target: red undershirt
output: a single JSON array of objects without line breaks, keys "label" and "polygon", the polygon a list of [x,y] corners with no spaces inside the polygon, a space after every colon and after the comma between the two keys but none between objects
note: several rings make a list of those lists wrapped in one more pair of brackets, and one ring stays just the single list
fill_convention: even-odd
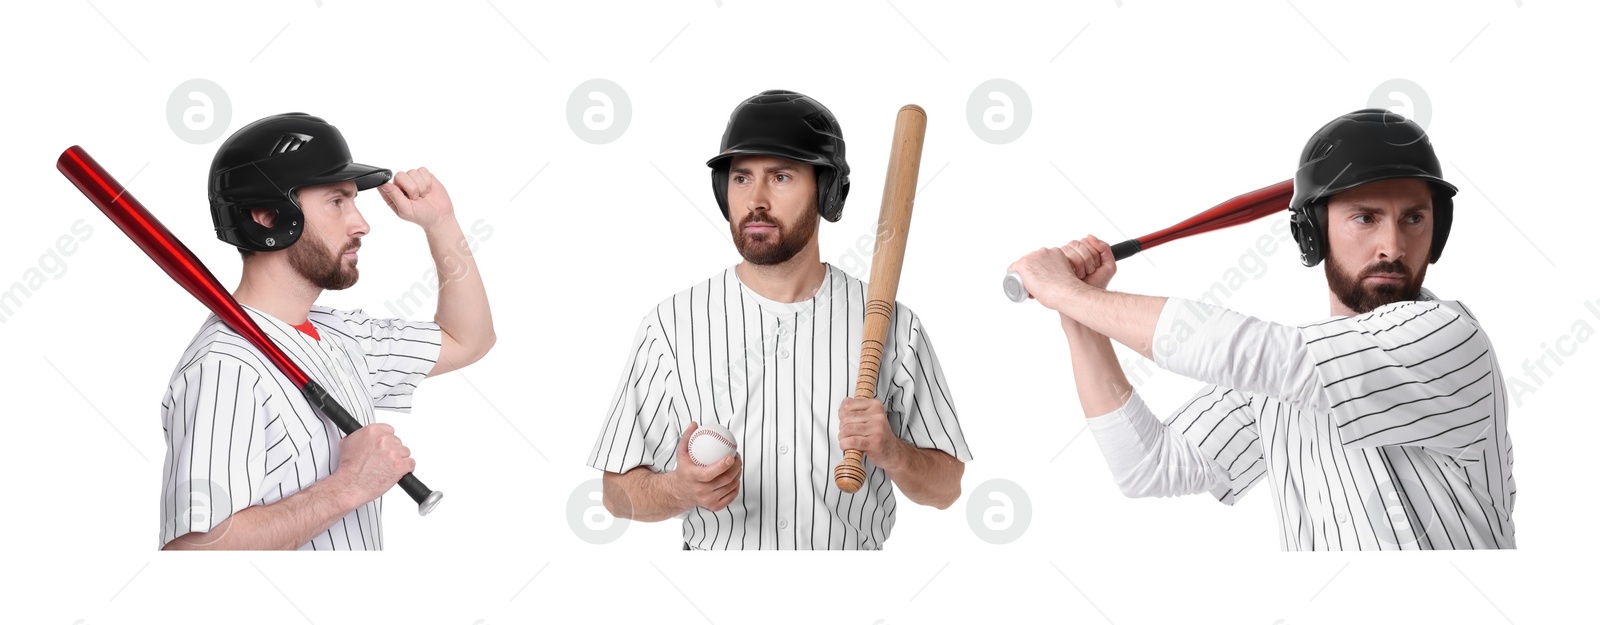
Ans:
[{"label": "red undershirt", "polygon": [[320,341],[320,336],[314,325],[308,320],[301,324],[292,326],[298,330],[316,340]]}]

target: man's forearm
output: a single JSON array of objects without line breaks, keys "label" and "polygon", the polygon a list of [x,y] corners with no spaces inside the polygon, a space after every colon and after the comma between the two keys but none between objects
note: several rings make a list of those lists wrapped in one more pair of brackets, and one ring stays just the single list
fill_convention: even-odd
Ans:
[{"label": "man's forearm", "polygon": [[945,509],[959,498],[961,491],[960,481],[964,471],[964,464],[942,450],[918,448],[902,441],[906,449],[899,455],[903,458],[899,466],[887,467],[879,465],[887,474],[896,487],[914,503]]},{"label": "man's forearm", "polygon": [[1090,418],[1111,413],[1124,405],[1131,394],[1132,388],[1117,358],[1110,340],[1104,335],[1063,315],[1062,325],[1069,342],[1072,369],[1078,396],[1086,417]]},{"label": "man's forearm", "polygon": [[1152,358],[1152,342],[1166,298],[1110,291],[1078,282],[1072,282],[1065,286],[1069,291],[1060,312],[1098,333],[1125,345],[1148,358]]},{"label": "man's forearm", "polygon": [[[425,233],[438,275],[439,287],[434,322],[474,360],[486,353],[495,340],[492,318],[484,284],[470,247],[457,220],[451,215],[426,229]],[[468,363],[455,363],[459,367]]]},{"label": "man's forearm", "polygon": [[292,550],[297,549],[365,502],[352,503],[353,495],[339,481],[331,477],[314,483],[309,487],[272,504],[247,507],[234,513],[207,532],[192,532],[179,536],[165,545],[164,550]]},{"label": "man's forearm", "polygon": [[623,473],[605,472],[603,479],[603,501],[606,508],[614,517],[644,522],[654,522],[674,517],[689,509],[690,505],[673,489],[667,473],[656,473],[648,467],[640,466]]}]

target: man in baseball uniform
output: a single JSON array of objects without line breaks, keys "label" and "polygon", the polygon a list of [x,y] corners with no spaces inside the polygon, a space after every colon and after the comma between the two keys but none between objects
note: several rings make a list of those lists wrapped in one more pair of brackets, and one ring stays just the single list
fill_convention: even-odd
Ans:
[{"label": "man in baseball uniform", "polygon": [[[864,283],[819,259],[818,221],[838,221],[850,185],[841,128],[831,112],[814,99],[790,91],[767,91],[742,102],[732,113],[717,156],[710,160],[712,187],[743,261],[663,301],[643,317],[588,464],[604,472],[604,504],[615,517],[646,521],[680,518],[685,549],[880,549],[895,525],[896,489],[914,502],[943,509],[957,499],[968,450],[931,339],[912,310],[896,303],[875,399],[853,399],[867,289]],[[738,453],[703,467],[688,457],[689,436],[704,423],[721,424],[734,434]],[[868,479],[857,493],[842,493],[831,476],[846,447],[865,451]]]},{"label": "man in baseball uniform", "polygon": [[[472,364],[488,351],[496,339],[484,286],[444,186],[424,168],[399,173],[353,162],[341,132],[318,117],[290,112],[245,125],[221,144],[210,169],[209,195],[217,237],[240,248],[244,271],[234,295],[270,339],[365,427],[345,437],[309,405],[297,388],[248,342],[211,315],[180,359],[161,405],[167,448],[163,471],[160,544],[166,549],[258,549],[363,550],[383,548],[381,496],[416,465],[390,425],[375,422],[375,408],[409,412],[412,394],[422,379]],[[358,281],[357,254],[369,226],[355,206],[357,192],[375,187],[398,217],[422,227],[439,274],[438,305],[433,322],[373,318],[359,310],[338,310],[314,304],[322,291],[346,289]]]},{"label": "man in baseball uniform", "polygon": [[[1505,390],[1494,351],[1479,319],[1462,303],[1440,299],[1421,287],[1429,264],[1439,259],[1452,223],[1455,187],[1442,179],[1440,164],[1422,127],[1384,109],[1367,109],[1339,117],[1318,130],[1303,150],[1291,205],[1291,228],[1307,267],[1324,261],[1332,318],[1297,327],[1270,323],[1201,302],[1107,291],[1116,264],[1109,246],[1094,237],[1030,254],[1012,265],[1037,301],[1058,312],[1069,343],[1078,393],[1091,428],[1123,493],[1137,497],[1210,493],[1228,505],[1260,485],[1275,499],[1281,547],[1286,550],[1352,550],[1513,548],[1515,496]],[[1157,419],[1125,378],[1108,339],[1122,343],[1166,369],[1210,384],[1163,422]]]}]

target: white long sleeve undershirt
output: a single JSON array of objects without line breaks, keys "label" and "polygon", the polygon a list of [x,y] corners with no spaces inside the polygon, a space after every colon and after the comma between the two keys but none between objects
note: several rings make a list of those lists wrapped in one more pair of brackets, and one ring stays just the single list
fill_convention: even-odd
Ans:
[{"label": "white long sleeve undershirt", "polygon": [[[1306,343],[1297,328],[1263,321],[1221,308],[1188,300],[1169,298],[1161,313],[1152,344],[1155,364],[1169,371],[1250,394],[1267,395],[1317,414],[1328,412],[1328,399],[1320,384]],[[1210,492],[1219,495],[1230,487],[1227,471],[1181,433],[1166,426],[1152,413],[1135,391],[1124,405],[1111,413],[1089,418],[1089,425],[1120,490],[1129,497],[1165,497]]]},{"label": "white long sleeve undershirt", "polygon": [[1107,462],[1116,483],[1123,494],[1129,497],[1166,497],[1226,489],[1227,476],[1222,466],[1204,455],[1201,450],[1180,433],[1167,427],[1148,408],[1135,391],[1123,406],[1111,413],[1088,419],[1089,426]]}]

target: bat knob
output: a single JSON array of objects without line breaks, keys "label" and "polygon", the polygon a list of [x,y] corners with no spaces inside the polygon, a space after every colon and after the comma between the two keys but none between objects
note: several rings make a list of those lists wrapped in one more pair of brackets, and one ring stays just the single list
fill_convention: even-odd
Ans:
[{"label": "bat knob", "polygon": [[442,499],[443,495],[442,491],[435,490],[430,493],[423,501],[419,503],[419,515],[424,516],[428,515],[438,504]]},{"label": "bat knob", "polygon": [[1029,295],[1023,284],[1020,273],[1016,272],[1010,272],[1005,277],[1003,283],[1003,288],[1006,295],[1012,302],[1023,302],[1028,299]]},{"label": "bat knob", "polygon": [[840,490],[846,493],[856,493],[865,481],[867,476],[863,462],[864,454],[858,450],[846,450],[844,459],[835,467],[834,474],[836,485]]}]

